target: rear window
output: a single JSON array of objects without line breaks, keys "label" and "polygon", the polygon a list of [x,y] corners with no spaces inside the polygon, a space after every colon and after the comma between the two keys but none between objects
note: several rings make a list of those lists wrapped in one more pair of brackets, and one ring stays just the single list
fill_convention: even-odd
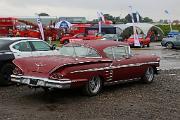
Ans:
[{"label": "rear window", "polygon": [[90,57],[91,58],[96,57],[100,57],[100,56],[97,52],[97,51],[92,48],[85,47],[85,46],[78,45],[74,45],[72,46],[63,46],[63,47],[59,49],[61,55],[68,56],[76,57],[74,56],[79,57]]}]

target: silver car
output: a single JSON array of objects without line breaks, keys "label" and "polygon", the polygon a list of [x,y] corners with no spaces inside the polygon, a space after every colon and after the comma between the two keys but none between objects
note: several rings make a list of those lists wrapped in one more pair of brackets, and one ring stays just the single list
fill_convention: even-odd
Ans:
[{"label": "silver car", "polygon": [[175,48],[180,48],[180,35],[178,35],[176,36],[167,38],[163,38],[162,42],[161,40],[161,45],[165,47],[170,49]]}]

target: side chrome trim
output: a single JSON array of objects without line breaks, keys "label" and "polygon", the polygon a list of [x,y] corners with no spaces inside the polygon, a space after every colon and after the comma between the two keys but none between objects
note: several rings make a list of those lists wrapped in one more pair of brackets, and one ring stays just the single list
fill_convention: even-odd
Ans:
[{"label": "side chrome trim", "polygon": [[80,70],[71,72],[71,74],[76,73],[88,72],[92,72],[106,70],[110,70],[119,68],[132,67],[137,67],[142,65],[153,64],[157,64],[160,62],[149,62],[145,63],[141,63],[131,64],[126,65],[114,66],[107,67],[101,68],[95,68],[83,70]]},{"label": "side chrome trim", "polygon": [[61,65],[56,67],[52,69],[49,73],[53,73],[51,72],[55,71],[60,68],[64,66],[71,65],[75,65],[87,63],[91,63],[92,62],[92,63],[105,62],[112,62],[112,60],[100,60],[98,61],[88,61],[76,63],[70,63]]},{"label": "side chrome trim", "polygon": [[135,81],[137,81],[141,79],[142,78],[132,78],[134,79],[121,80],[109,82],[110,81],[107,81],[103,84],[106,86],[117,84],[130,82]]}]

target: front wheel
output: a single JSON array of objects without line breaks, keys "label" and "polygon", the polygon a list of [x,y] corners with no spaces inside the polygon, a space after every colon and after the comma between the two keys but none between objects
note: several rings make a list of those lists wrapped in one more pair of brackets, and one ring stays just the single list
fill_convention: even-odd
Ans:
[{"label": "front wheel", "polygon": [[172,44],[174,43],[169,42],[167,43],[166,44],[166,48],[172,49],[174,45]]},{"label": "front wheel", "polygon": [[84,87],[83,90],[84,94],[90,96],[95,96],[96,95],[101,91],[102,87],[102,81],[100,77],[99,76],[95,76],[91,78]]},{"label": "front wheel", "polygon": [[148,67],[143,77],[142,78],[143,82],[146,83],[152,83],[154,78],[154,71],[153,67],[149,66],[151,67]]}]

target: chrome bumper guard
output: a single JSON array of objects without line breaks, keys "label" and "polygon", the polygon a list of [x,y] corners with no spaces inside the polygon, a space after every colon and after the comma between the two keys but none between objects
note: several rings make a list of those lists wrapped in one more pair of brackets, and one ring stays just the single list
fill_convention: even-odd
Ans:
[{"label": "chrome bumper guard", "polygon": [[71,80],[67,79],[55,80],[51,80],[47,78],[33,77],[27,76],[23,76],[11,75],[11,81],[18,83],[24,84],[34,87],[44,87],[53,88],[66,89],[70,88],[71,84]]},{"label": "chrome bumper guard", "polygon": [[160,72],[160,68],[158,67],[156,67],[157,73],[158,75]]}]

